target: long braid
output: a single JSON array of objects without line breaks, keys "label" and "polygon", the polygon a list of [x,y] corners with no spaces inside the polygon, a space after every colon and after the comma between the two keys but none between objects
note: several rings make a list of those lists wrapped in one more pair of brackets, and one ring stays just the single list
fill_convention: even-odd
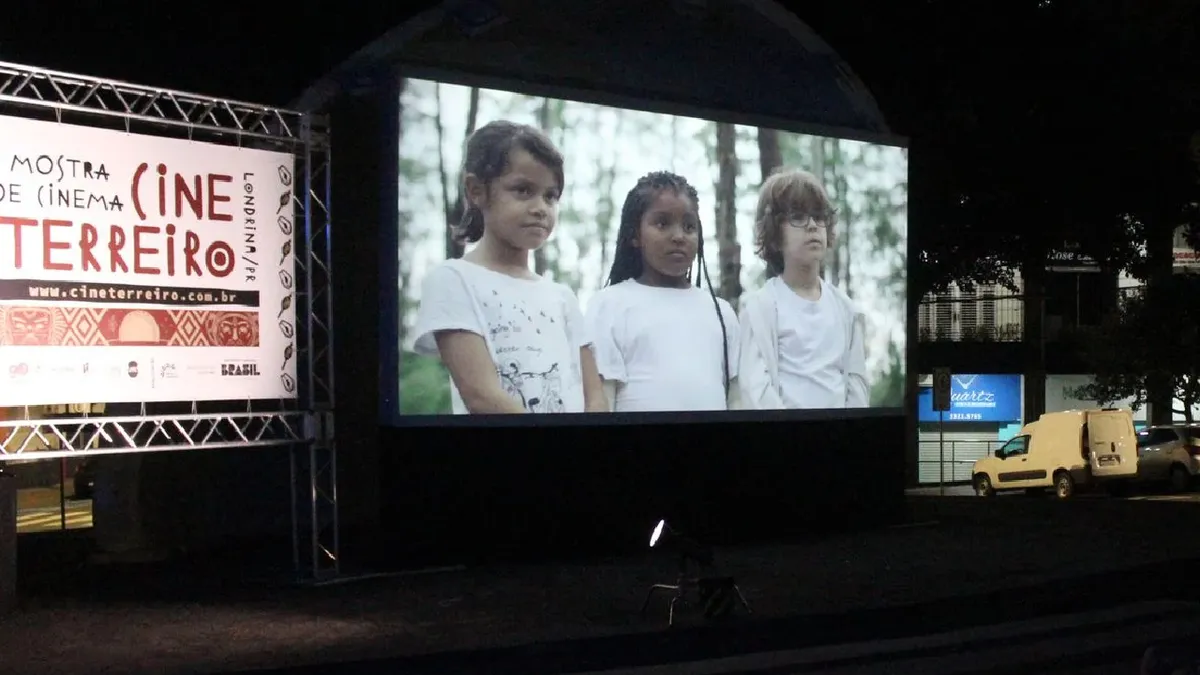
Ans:
[{"label": "long braid", "polygon": [[[701,237],[698,249],[698,257],[701,265],[700,270],[708,287],[720,324],[722,336],[723,379],[726,397],[728,397],[731,385],[728,337],[727,329],[716,292],[711,281],[703,251],[703,237]],[[696,285],[700,288],[700,275],[697,274]]]}]

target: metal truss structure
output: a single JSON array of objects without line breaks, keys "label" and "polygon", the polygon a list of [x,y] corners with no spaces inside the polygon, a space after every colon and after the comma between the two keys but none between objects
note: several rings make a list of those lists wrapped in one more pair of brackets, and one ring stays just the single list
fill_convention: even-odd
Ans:
[{"label": "metal truss structure", "polygon": [[303,177],[305,187],[294,195],[297,222],[295,246],[297,301],[298,396],[297,400],[193,402],[186,413],[178,413],[179,404],[141,403],[135,414],[122,416],[75,415],[43,419],[0,420],[0,468],[5,461],[151,452],[286,447],[291,453],[292,486],[293,561],[302,580],[319,581],[339,574],[339,550],[336,449],[333,420],[334,403],[331,307],[330,137],[326,118],[269,107],[0,62],[0,114],[124,130],[129,132],[291,153],[296,159],[296,175]]}]

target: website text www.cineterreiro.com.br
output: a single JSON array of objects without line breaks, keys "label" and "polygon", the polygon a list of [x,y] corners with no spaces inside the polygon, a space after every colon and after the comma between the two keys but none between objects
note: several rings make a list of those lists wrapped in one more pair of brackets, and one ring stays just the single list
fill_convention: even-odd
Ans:
[{"label": "website text www.cineterreiro.com.br", "polygon": [[26,300],[100,302],[125,302],[194,305],[257,305],[257,293],[219,289],[195,289],[164,286],[132,286],[80,283],[59,283],[28,284],[25,289]]}]

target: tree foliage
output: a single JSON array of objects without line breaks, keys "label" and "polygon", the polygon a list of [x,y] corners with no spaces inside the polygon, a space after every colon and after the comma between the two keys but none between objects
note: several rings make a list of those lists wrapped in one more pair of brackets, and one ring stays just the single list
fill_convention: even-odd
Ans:
[{"label": "tree foliage", "polygon": [[1175,412],[1182,413],[1190,423],[1193,408],[1200,402],[1200,312],[1200,275],[1178,274],[1163,280],[1159,293],[1132,293],[1123,298],[1118,307],[1105,321],[1101,329],[1085,338],[1085,359],[1096,374],[1094,383],[1080,388],[1076,393],[1077,398],[1097,401],[1103,405],[1132,398],[1135,410],[1147,401],[1148,378],[1158,375],[1165,381],[1169,381],[1175,398],[1182,403]]},{"label": "tree foliage", "polygon": [[1125,269],[1144,279],[1152,275],[1141,241],[1163,241],[1178,225],[1196,222],[1192,205],[1199,202],[1196,168],[1188,152],[1200,109],[1197,40],[1200,4],[1183,0],[1143,3],[1120,0],[982,0],[974,3],[896,1],[864,11],[860,0],[821,7],[806,7],[804,15],[864,79],[897,132],[911,138],[914,207],[911,233],[916,255],[910,278],[912,293],[938,291],[950,284],[1000,283],[1011,286],[1013,268],[1044,261],[1047,254],[1069,245],[1111,270]]}]

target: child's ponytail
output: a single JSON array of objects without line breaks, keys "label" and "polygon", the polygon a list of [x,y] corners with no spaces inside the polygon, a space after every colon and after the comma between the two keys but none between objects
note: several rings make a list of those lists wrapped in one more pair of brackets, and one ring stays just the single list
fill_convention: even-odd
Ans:
[{"label": "child's ponytail", "polygon": [[453,228],[452,234],[456,242],[460,244],[475,243],[482,238],[484,230],[484,222],[483,215],[479,208],[467,202],[460,223]]}]

